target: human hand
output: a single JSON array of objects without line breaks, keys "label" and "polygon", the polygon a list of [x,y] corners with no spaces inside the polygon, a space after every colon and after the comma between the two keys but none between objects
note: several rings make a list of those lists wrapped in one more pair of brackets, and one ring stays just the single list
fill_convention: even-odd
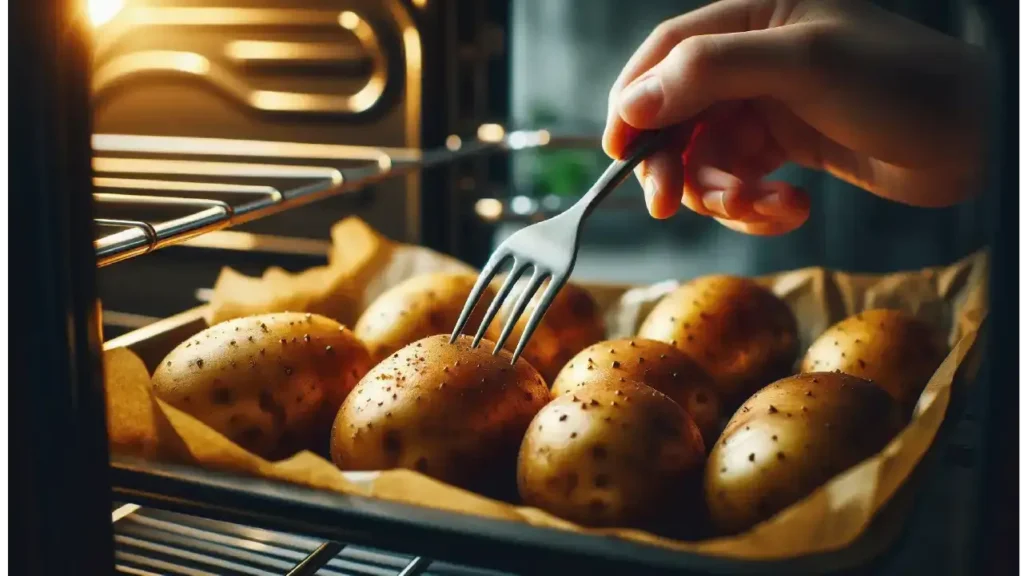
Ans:
[{"label": "human hand", "polygon": [[938,207],[961,202],[978,189],[984,159],[986,63],[981,50],[858,0],[724,0],[659,24],[629,60],[611,89],[603,146],[608,155],[619,159],[637,131],[672,126],[692,118],[698,122],[692,136],[681,129],[673,145],[652,155],[636,169],[651,214],[658,219],[672,216],[681,204],[732,229],[750,234],[777,235],[798,228],[809,216],[809,200],[805,192],[785,182],[764,181],[764,177],[787,162],[822,170],[885,198],[915,206]]}]

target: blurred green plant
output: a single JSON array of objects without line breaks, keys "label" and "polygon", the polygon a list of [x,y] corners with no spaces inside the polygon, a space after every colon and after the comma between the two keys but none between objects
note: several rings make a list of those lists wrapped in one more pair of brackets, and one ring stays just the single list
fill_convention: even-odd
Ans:
[{"label": "blurred green plant", "polygon": [[[527,164],[531,188],[534,196],[554,195],[559,196],[577,196],[583,194],[600,172],[603,153],[599,150],[540,149],[534,153]],[[528,115],[530,126],[543,127],[557,126],[559,122],[559,114],[551,108],[542,104],[534,107]]]}]

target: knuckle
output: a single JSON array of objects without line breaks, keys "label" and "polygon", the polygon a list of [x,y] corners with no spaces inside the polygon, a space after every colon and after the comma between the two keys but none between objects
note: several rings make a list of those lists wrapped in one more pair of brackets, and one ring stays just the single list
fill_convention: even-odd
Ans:
[{"label": "knuckle", "polygon": [[695,36],[686,39],[676,45],[669,54],[669,58],[677,72],[686,82],[698,81],[706,76],[709,71],[714,65],[714,58],[715,48],[713,40],[707,37]]},{"label": "knuckle", "polygon": [[650,35],[651,41],[657,44],[676,44],[680,39],[679,37],[678,26],[674,18],[660,22],[653,30]]}]

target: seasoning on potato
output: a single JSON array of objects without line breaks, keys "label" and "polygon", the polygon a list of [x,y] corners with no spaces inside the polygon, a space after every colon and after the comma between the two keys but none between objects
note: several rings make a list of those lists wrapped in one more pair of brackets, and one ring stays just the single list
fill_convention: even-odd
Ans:
[{"label": "seasoning on potato", "polygon": [[520,495],[526,504],[543,509],[568,520],[591,526],[626,526],[654,528],[671,519],[674,523],[697,522],[694,494],[699,496],[700,470],[704,460],[704,445],[697,426],[679,405],[660,392],[637,382],[602,379],[552,400],[533,420],[520,449],[518,467],[518,484]]},{"label": "seasoning on potato", "polygon": [[768,383],[790,373],[797,358],[799,345],[795,318],[787,305],[771,292],[750,279],[721,275],[713,275],[694,279],[682,285],[659,302],[642,323],[636,336],[671,343],[696,361],[715,381],[724,405],[734,407],[756,390]]},{"label": "seasoning on potato", "polygon": [[[451,333],[477,279],[477,275],[461,273],[431,273],[412,277],[391,288],[374,300],[361,316],[355,326],[355,335],[366,344],[374,361],[379,362],[401,348],[426,337],[446,333]],[[463,333],[475,335],[485,311],[496,294],[491,288],[486,288]]]},{"label": "seasoning on potato", "polygon": [[645,384],[666,395],[681,406],[696,422],[708,449],[714,444],[720,424],[721,414],[717,393],[711,379],[695,362],[680,350],[664,342],[639,338],[604,341],[584,349],[571,359],[559,373],[552,386],[552,394],[557,397],[593,382],[631,380]]},{"label": "seasoning on potato", "polygon": [[808,495],[831,478],[881,450],[900,430],[905,423],[898,405],[891,396],[875,384],[853,376],[833,372],[798,374],[773,383],[758,392],[735,413],[710,454],[705,471],[705,496],[711,520],[723,534],[738,533],[755,525]]},{"label": "seasoning on potato", "polygon": [[333,417],[349,392],[371,366],[368,352],[349,330],[333,320],[313,314],[275,313],[231,320],[217,324],[197,334],[178,346],[161,362],[151,380],[156,396],[203,422],[247,450],[267,458],[284,457],[303,449],[325,450],[327,437]]},{"label": "seasoning on potato", "polygon": [[[522,356],[542,374],[547,382],[553,381],[563,366],[577,353],[584,348],[605,338],[605,325],[601,313],[591,295],[584,289],[568,282],[557,294],[524,349]],[[549,282],[545,281],[526,307],[505,344],[506,349],[514,351],[536,306],[545,292]],[[514,290],[491,323],[486,334],[489,339],[496,341],[508,320],[508,315],[517,299],[518,290]]]},{"label": "seasoning on potato", "polygon": [[925,386],[947,353],[947,348],[939,332],[929,325],[902,311],[887,309],[873,309],[847,318],[827,329],[809,348],[802,362],[801,371],[839,371],[873,381],[887,391],[908,411],[912,409]]},{"label": "seasoning on potato", "polygon": [[454,485],[498,496],[514,494],[515,462],[520,442],[532,418],[550,400],[550,392],[544,380],[533,367],[521,359],[512,366],[510,354],[504,351],[491,355],[495,343],[484,341],[476,348],[471,348],[472,338],[464,335],[451,345],[447,335],[438,335],[421,340],[398,351],[372,369],[359,383],[339,410],[331,435],[331,457],[341,470],[383,470],[397,468],[415,470]]}]

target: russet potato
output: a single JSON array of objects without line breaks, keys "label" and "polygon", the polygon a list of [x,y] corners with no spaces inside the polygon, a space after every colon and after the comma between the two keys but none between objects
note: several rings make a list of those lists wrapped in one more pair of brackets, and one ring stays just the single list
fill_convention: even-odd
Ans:
[{"label": "russet potato", "polygon": [[929,325],[902,311],[886,309],[873,309],[851,316],[828,328],[809,348],[802,362],[802,371],[838,371],[873,381],[888,392],[908,411],[912,409],[925,386],[947,353],[947,348],[939,332]]},{"label": "russet potato", "polygon": [[791,372],[797,358],[799,343],[795,318],[787,305],[771,292],[750,279],[721,275],[714,275],[694,279],[684,284],[658,302],[639,328],[637,337],[671,343],[698,363],[714,379],[724,406],[734,407],[759,388]]},{"label": "russet potato", "polygon": [[695,421],[708,448],[714,444],[722,416],[714,383],[698,364],[680,350],[664,342],[638,338],[626,338],[597,343],[579,352],[559,373],[552,386],[552,394],[557,397],[596,381],[612,382],[630,380],[645,384],[666,395],[681,406]]},{"label": "russet potato", "polygon": [[705,497],[711,520],[721,533],[730,534],[748,529],[808,495],[831,478],[881,450],[900,430],[905,423],[898,405],[889,394],[874,384],[853,376],[831,372],[798,374],[772,383],[746,401],[730,420],[709,456],[705,472]]},{"label": "russet potato", "polygon": [[[553,381],[563,366],[579,351],[605,337],[605,324],[601,313],[591,295],[585,289],[568,282],[557,294],[523,351],[522,357],[537,369],[548,382]],[[546,280],[526,307],[519,320],[515,325],[504,347],[510,351],[514,351],[536,306],[547,288]],[[487,338],[496,341],[505,325],[517,299],[517,291],[513,290],[487,330]]]},{"label": "russet potato", "polygon": [[698,523],[700,472],[704,459],[704,445],[696,425],[681,407],[662,393],[640,383],[604,378],[554,399],[536,416],[527,431],[519,453],[518,484],[520,495],[527,505],[543,509],[568,520],[591,526],[623,526],[659,528],[667,521],[682,523]]},{"label": "russet potato", "polygon": [[152,378],[153,391],[157,397],[203,422],[247,450],[268,458],[284,457],[303,449],[325,450],[327,437],[333,417],[349,392],[372,365],[367,350],[349,330],[331,319],[313,314],[291,313],[274,313],[228,320],[206,329],[179,345],[162,360]]},{"label": "russet potato", "polygon": [[[399,349],[420,339],[439,334],[451,333],[477,279],[476,274],[454,273],[435,273],[415,276],[394,286],[375,299],[360,317],[354,329],[356,336],[365,343],[375,362],[379,362]],[[494,291],[489,287],[484,291],[463,333],[475,334],[484,313],[494,296]]]},{"label": "russet potato", "polygon": [[472,339],[464,335],[450,345],[448,335],[437,335],[415,342],[394,353],[367,373],[338,411],[331,435],[331,457],[341,470],[384,470],[398,468],[414,470],[457,486],[501,496],[514,492],[515,464],[519,444],[532,418],[550,400],[550,392],[544,380],[530,364],[521,359],[512,366],[508,352],[491,355],[494,343],[483,341],[478,348],[471,348]]}]

